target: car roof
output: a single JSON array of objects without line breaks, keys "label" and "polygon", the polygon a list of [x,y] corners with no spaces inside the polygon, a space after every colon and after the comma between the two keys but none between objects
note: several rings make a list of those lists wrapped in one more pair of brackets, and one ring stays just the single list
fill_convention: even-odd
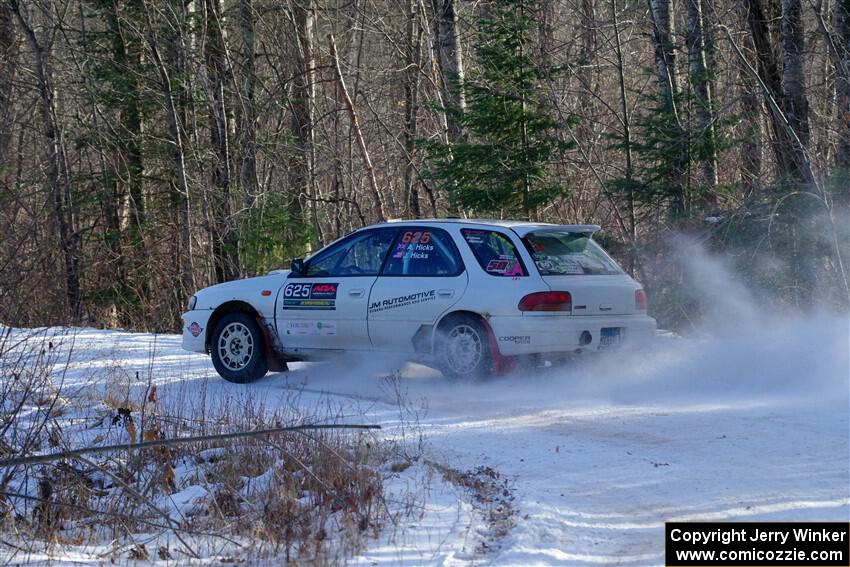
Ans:
[{"label": "car roof", "polygon": [[498,227],[512,229],[522,237],[531,232],[561,231],[574,232],[586,232],[595,233],[601,229],[599,225],[583,224],[558,224],[512,220],[488,219],[472,219],[450,218],[432,219],[396,219],[390,220],[386,222],[398,225],[445,224],[459,224],[464,225]]}]

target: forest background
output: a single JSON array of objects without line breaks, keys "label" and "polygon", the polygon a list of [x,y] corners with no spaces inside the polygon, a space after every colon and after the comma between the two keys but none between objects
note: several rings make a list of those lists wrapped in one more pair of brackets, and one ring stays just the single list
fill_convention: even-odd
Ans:
[{"label": "forest background", "polygon": [[278,268],[363,225],[392,218],[487,217],[601,224],[600,241],[649,289],[652,312],[664,327],[686,331],[711,304],[692,294],[687,274],[675,259],[683,241],[699,243],[727,260],[767,306],[806,310],[818,305],[847,309],[850,250],[850,0],[0,0],[0,323],[18,326],[74,324],[174,332],[188,297],[200,287]]}]

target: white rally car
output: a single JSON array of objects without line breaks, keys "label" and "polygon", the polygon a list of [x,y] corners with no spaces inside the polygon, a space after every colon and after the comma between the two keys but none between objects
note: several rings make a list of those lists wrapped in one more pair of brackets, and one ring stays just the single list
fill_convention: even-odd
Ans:
[{"label": "white rally car", "polygon": [[646,292],[614,262],[592,238],[599,226],[448,219],[388,222],[365,227],[339,239],[304,260],[293,260],[291,269],[208,287],[191,296],[183,321],[183,348],[210,354],[217,372],[230,382],[252,382],[272,370],[284,370],[287,361],[315,359],[347,351],[388,351],[438,367],[449,377],[479,376],[508,369],[516,359],[531,356],[553,358],[582,349],[597,350],[620,346],[641,347],[653,342],[657,322],[646,314]]}]

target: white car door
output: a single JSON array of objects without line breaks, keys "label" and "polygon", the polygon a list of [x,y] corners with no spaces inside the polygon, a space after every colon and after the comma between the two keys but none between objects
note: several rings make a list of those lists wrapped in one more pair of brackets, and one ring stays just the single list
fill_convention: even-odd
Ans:
[{"label": "white car door", "polygon": [[372,288],[369,300],[368,329],[372,345],[377,349],[404,352],[415,352],[414,338],[430,338],[430,334],[424,332],[460,299],[467,287],[468,276],[451,236],[443,229],[432,227],[413,227],[405,226],[400,229],[383,269]]},{"label": "white car door", "polygon": [[319,252],[305,262],[304,271],[300,274],[291,273],[277,296],[276,325],[284,350],[298,354],[305,350],[354,350],[371,348],[367,325],[367,311],[369,294],[396,233],[396,228],[380,228],[357,232]]}]

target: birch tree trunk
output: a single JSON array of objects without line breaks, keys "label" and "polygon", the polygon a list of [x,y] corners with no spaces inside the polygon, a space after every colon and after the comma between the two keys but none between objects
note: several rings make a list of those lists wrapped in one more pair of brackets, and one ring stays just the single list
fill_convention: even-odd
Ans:
[{"label": "birch tree trunk", "polygon": [[672,0],[648,0],[652,25],[651,34],[654,46],[654,59],[657,78],[663,101],[671,112],[677,114],[674,96],[678,94],[678,88],[673,45],[673,37]]}]

